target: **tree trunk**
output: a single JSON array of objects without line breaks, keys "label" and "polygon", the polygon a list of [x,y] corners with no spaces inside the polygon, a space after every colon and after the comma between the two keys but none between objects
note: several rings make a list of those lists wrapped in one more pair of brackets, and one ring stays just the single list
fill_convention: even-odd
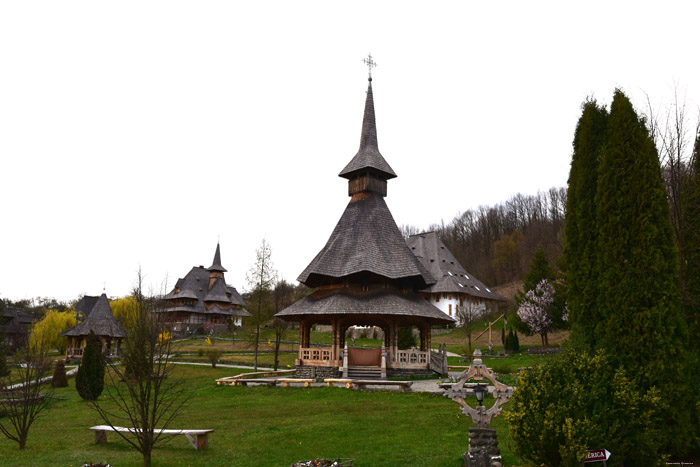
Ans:
[{"label": "tree trunk", "polygon": [[258,322],[256,326],[256,332],[254,346],[255,346],[254,355],[254,371],[257,372],[258,364],[258,350],[259,344],[260,328],[260,324],[258,319]]},{"label": "tree trunk", "polygon": [[20,450],[24,450],[26,445],[27,435],[28,437],[28,432],[26,432],[19,435],[19,448]]}]

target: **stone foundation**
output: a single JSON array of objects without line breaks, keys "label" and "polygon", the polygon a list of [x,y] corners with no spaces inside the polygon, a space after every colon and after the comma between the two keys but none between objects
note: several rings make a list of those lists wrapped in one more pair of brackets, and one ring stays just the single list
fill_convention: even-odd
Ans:
[{"label": "stone foundation", "polygon": [[473,427],[469,429],[469,452],[465,453],[464,458],[464,467],[502,467],[502,463],[495,429],[485,428],[477,428]]},{"label": "stone foundation", "polygon": [[342,378],[342,372],[336,367],[306,366],[308,365],[297,365],[296,370],[295,377],[300,378],[312,378],[316,379],[331,378]]},{"label": "stone foundation", "polygon": [[410,369],[390,368],[386,369],[387,374],[387,378],[410,378],[411,376],[430,377],[439,377],[435,371],[426,369]]}]

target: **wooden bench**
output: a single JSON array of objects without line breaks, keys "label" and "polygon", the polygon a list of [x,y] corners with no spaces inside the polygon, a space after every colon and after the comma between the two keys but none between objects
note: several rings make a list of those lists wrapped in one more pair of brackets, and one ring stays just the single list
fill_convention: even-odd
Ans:
[{"label": "wooden bench", "polygon": [[[185,435],[193,447],[197,450],[207,449],[208,445],[208,434],[214,432],[214,429],[194,430],[184,430],[162,429],[154,431],[163,435],[168,435],[172,436],[177,435]],[[134,428],[116,427],[112,427],[108,425],[99,425],[88,428],[95,432],[95,443],[98,444],[107,442],[107,432],[134,433],[140,431],[140,429]]]},{"label": "wooden bench", "polygon": [[294,378],[278,378],[277,381],[283,384],[283,387],[288,387],[290,383],[291,384],[296,383],[303,383],[305,387],[309,387],[312,382],[314,382],[314,379]]},{"label": "wooden bench", "polygon": [[399,386],[399,391],[402,392],[409,390],[413,383],[412,381],[400,381],[378,380],[352,380],[352,386],[356,389],[361,390],[365,386],[369,385],[382,386]]},{"label": "wooden bench", "polygon": [[326,382],[328,387],[333,387],[335,383],[336,384],[345,384],[346,388],[348,388],[348,389],[352,387],[353,380],[352,379],[332,378],[326,378],[324,380],[325,384]]},{"label": "wooden bench", "polygon": [[280,370],[276,371],[255,372],[247,373],[243,373],[235,376],[227,377],[220,378],[216,380],[217,385],[227,385],[236,386],[238,381],[242,379],[251,379],[258,376],[263,377],[271,377],[283,375],[293,375],[296,370]]},{"label": "wooden bench", "polygon": [[274,378],[251,378],[249,379],[239,379],[232,383],[233,386],[239,385],[243,386],[247,386],[249,384],[263,384],[271,386],[276,386],[278,379]]}]

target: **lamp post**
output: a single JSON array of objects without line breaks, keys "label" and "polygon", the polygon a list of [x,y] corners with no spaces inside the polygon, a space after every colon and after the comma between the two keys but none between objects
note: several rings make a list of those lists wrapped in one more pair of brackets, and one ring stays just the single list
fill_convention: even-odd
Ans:
[{"label": "lamp post", "polygon": [[479,407],[483,406],[482,401],[483,403],[485,392],[487,392],[481,385],[480,383],[477,383],[477,385],[475,389],[474,388],[474,393],[478,402],[479,406]]}]

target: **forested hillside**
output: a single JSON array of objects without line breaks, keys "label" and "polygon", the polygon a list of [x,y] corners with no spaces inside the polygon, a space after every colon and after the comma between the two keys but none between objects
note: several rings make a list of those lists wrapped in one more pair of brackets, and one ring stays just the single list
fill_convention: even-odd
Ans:
[{"label": "forested hillside", "polygon": [[[517,194],[503,203],[492,206],[481,206],[477,209],[458,213],[451,222],[431,225],[428,230],[437,232],[442,240],[466,269],[485,283],[494,286],[511,282],[521,279],[537,247],[541,242],[552,262],[560,257],[563,243],[563,231],[566,202],[566,188],[561,187],[531,195]],[[402,226],[405,235],[418,233],[418,229],[412,226]]]}]

